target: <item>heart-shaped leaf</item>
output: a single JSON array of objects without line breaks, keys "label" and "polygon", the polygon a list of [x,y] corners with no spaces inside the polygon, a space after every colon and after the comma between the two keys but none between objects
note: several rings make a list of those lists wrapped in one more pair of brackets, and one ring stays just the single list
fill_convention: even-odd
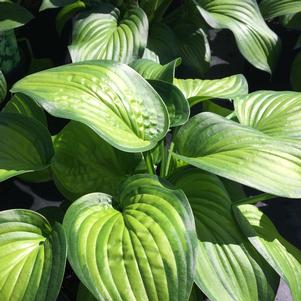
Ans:
[{"label": "heart-shaped leaf", "polygon": [[43,125],[47,126],[47,120],[46,115],[42,108],[29,97],[26,95],[18,93],[13,96],[8,102],[2,111],[4,112],[21,114],[35,119],[41,122]]},{"label": "heart-shaped leaf", "polygon": [[297,198],[301,198],[301,150],[295,147],[293,143],[282,138],[272,137],[248,126],[244,126],[213,113],[201,113],[190,119],[178,132],[175,138],[176,153],[176,157],[192,165],[243,184],[250,186],[269,193],[286,197]]},{"label": "heart-shaped leaf", "polygon": [[50,134],[47,129],[39,122],[31,118],[19,114],[7,113],[2,112],[0,115],[0,134],[1,138],[0,151],[0,181],[3,181],[11,177],[28,172],[41,170],[47,168],[53,155],[53,148]]},{"label": "heart-shaped leaf", "polygon": [[180,64],[181,60],[179,59],[174,60],[170,62],[165,65],[161,65],[158,63],[154,63],[156,62],[146,59],[141,59],[134,61],[130,66],[146,79],[151,79],[165,81],[171,83],[173,83],[174,78],[175,74],[175,68]]},{"label": "heart-shaped leaf", "polygon": [[288,91],[283,92],[275,91],[257,91],[246,96],[237,98],[234,103],[235,107],[235,111],[240,123],[246,126],[252,127],[270,136],[275,137],[283,138],[284,140],[293,141],[294,144],[299,144],[301,141],[301,93]]},{"label": "heart-shaped leaf", "polygon": [[73,32],[72,43],[69,47],[70,54],[73,62],[77,62],[86,60],[101,59],[107,59],[119,62],[128,63],[141,57],[145,48],[147,43],[148,27],[148,21],[147,17],[141,8],[137,7],[132,7],[127,10],[121,18],[119,9],[109,4],[99,4],[98,8],[92,11],[86,11],[79,14],[75,22]]},{"label": "heart-shaped leaf", "polygon": [[189,79],[174,79],[174,84],[181,90],[184,95],[188,100],[191,106],[203,101],[210,99],[218,98],[227,99],[231,99],[248,94],[248,84],[245,77],[240,74],[219,79],[211,80]]},{"label": "heart-shaped leaf", "polygon": [[84,196],[72,204],[67,211],[63,224],[66,231],[69,248],[68,257],[71,264],[77,275],[83,283],[93,294],[99,300],[133,301],[148,300],[181,301],[188,300],[194,279],[197,241],[193,215],[188,202],[183,192],[174,188],[156,177],[140,175],[132,178],[125,182],[117,196],[113,198],[107,194],[97,193]]},{"label": "heart-shaped leaf", "polygon": [[187,100],[184,96],[182,92],[175,86],[167,82],[162,81],[158,80],[148,80],[148,81],[161,97],[165,104],[167,108],[169,114],[170,120],[170,126],[175,127],[186,123],[189,118],[190,113],[190,109],[189,104]]},{"label": "heart-shaped leaf", "polygon": [[278,58],[280,47],[280,41],[276,34],[269,29],[260,13],[257,3],[253,0],[192,0],[203,17],[211,27],[218,29],[228,29],[232,31],[235,37],[239,50],[246,59],[257,68],[265,71],[271,73]]},{"label": "heart-shaped leaf", "polygon": [[297,13],[301,11],[301,2],[298,0],[262,0],[259,5],[260,10],[264,18],[270,19],[276,17],[282,16],[285,15],[289,15]]},{"label": "heart-shaped leaf", "polygon": [[14,29],[23,25],[30,21],[33,17],[33,15],[27,10],[18,4],[11,1],[4,0],[5,1],[1,0],[3,1],[0,1],[0,31],[5,31]]},{"label": "heart-shaped leaf", "polygon": [[91,128],[106,141],[117,148],[125,151],[136,152],[152,149],[165,135],[169,126],[169,119],[166,107],[157,92],[136,72],[126,65],[109,61],[89,61],[75,64],[66,65],[29,75],[18,82],[12,87],[12,92],[21,92],[30,96],[51,114],[57,117],[67,118],[84,123]]},{"label": "heart-shaped leaf", "polygon": [[60,223],[55,223],[52,227],[49,223],[43,216],[30,210],[15,209],[0,212],[0,261],[1,265],[0,272],[0,294],[1,300],[6,300],[23,301],[27,300],[38,301],[56,301],[64,275],[67,252],[66,239],[64,231]]},{"label": "heart-shaped leaf", "polygon": [[285,281],[289,286],[294,300],[297,301],[300,299],[301,293],[300,278],[301,280],[301,252],[282,237],[268,217],[266,216],[253,205],[241,205],[237,207],[233,207],[235,216],[243,231],[253,245],[258,251]]},{"label": "heart-shaped leaf", "polygon": [[274,301],[279,279],[270,267],[260,256],[246,238],[241,233],[232,214],[232,202],[224,186],[217,176],[195,169],[190,168],[182,169],[171,179],[173,183],[184,191],[191,205],[195,218],[198,237],[199,241],[198,246],[199,251],[197,265],[196,283],[211,301],[231,301],[235,300],[248,301]]},{"label": "heart-shaped leaf", "polygon": [[[115,194],[118,186],[126,177],[133,174],[137,166],[141,160],[141,155],[122,152],[113,147],[103,140],[88,127],[77,122],[71,121],[55,138],[54,142],[55,154],[52,166],[53,175],[56,184],[65,197],[69,199],[75,199],[85,194],[100,191],[111,194]],[[74,141],[76,141],[76,149],[74,146]]]},{"label": "heart-shaped leaf", "polygon": [[0,102],[1,102],[5,99],[7,92],[7,84],[4,76],[1,70],[0,71]]}]

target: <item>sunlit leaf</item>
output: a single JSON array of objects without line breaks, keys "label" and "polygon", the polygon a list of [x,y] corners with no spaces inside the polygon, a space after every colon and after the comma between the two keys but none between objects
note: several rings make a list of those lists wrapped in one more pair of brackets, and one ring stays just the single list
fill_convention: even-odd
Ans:
[{"label": "sunlit leaf", "polygon": [[255,0],[193,0],[197,8],[203,17],[211,27],[218,29],[228,29],[232,31],[235,37],[239,49],[243,56],[253,65],[257,68],[265,71],[271,73],[278,58],[280,47],[280,41],[276,34],[266,25]]},{"label": "sunlit leaf", "polygon": [[92,11],[86,11],[78,14],[73,28],[72,43],[69,47],[70,54],[73,62],[77,62],[86,60],[101,59],[107,59],[125,63],[129,63],[142,56],[147,43],[148,25],[148,21],[147,17],[141,8],[137,7],[130,7],[121,17],[119,9],[109,4],[104,3],[100,5]]},{"label": "sunlit leaf", "polygon": [[65,267],[67,252],[66,239],[64,231],[61,225],[56,222],[52,227],[49,223],[43,216],[33,211],[17,209],[0,212],[0,261],[1,265],[0,274],[0,292],[1,300],[6,300],[23,301],[27,300],[54,301],[56,300],[62,283]]},{"label": "sunlit leaf", "polygon": [[120,193],[114,197],[100,193],[89,194],[75,201],[69,208],[65,216],[63,224],[67,234],[69,249],[68,258],[75,272],[82,282],[93,294],[98,300],[108,300],[131,301],[150,300],[179,301],[188,300],[194,279],[197,241],[193,215],[188,202],[183,192],[172,187],[156,177],[140,175],[128,180],[120,189]]},{"label": "sunlit leaf", "polygon": [[234,208],[235,216],[243,231],[253,245],[258,251],[285,281],[290,288],[292,296],[294,301],[298,301],[301,295],[301,287],[300,283],[301,275],[301,252],[295,247],[285,240],[279,233],[269,218],[253,205],[241,205]]},{"label": "sunlit leaf", "polygon": [[192,168],[181,169],[172,179],[173,183],[184,191],[191,205],[195,218],[198,237],[199,241],[198,246],[199,251],[197,265],[197,272],[195,281],[200,288],[211,301],[231,301],[235,300],[248,301],[274,301],[279,279],[273,271],[242,234],[236,223],[231,210],[232,202],[224,186],[217,176]]},{"label": "sunlit leaf", "polygon": [[181,90],[184,95],[188,100],[191,106],[203,101],[210,99],[218,98],[229,99],[233,99],[239,96],[246,95],[248,92],[248,83],[243,75],[239,74],[219,79],[212,80],[190,79],[174,79],[174,84]]},{"label": "sunlit leaf", "polygon": [[126,65],[109,61],[89,61],[80,63],[61,66],[30,75],[22,79],[13,86],[12,92],[21,92],[30,96],[51,114],[57,117],[67,118],[84,123],[91,128],[106,141],[119,149],[131,152],[138,152],[153,148],[165,135],[169,126],[169,120],[166,108],[161,98],[151,86],[138,74]]},{"label": "sunlit leaf", "polygon": [[190,119],[178,132],[175,139],[176,152],[175,156],[187,163],[229,179],[266,192],[277,195],[286,197],[297,198],[301,198],[301,150],[295,147],[290,139],[287,143],[286,139],[270,136],[248,126],[244,126],[215,114],[205,112],[197,115]]}]

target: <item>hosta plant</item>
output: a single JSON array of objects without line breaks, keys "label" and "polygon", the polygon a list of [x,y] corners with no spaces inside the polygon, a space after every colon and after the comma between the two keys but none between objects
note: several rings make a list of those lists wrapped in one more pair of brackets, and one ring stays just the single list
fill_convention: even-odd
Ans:
[{"label": "hosta plant", "polygon": [[[254,0],[240,0],[146,1],[59,1],[43,0],[38,11],[31,1],[0,1],[0,95],[2,106],[0,114],[0,182],[15,177],[21,181],[38,183],[52,181],[65,199],[60,208],[44,208],[39,212],[26,209],[11,209],[0,212],[0,301],[55,301],[59,296],[66,269],[78,276],[76,300],[123,301],[193,301],[200,300],[223,301],[274,301],[281,277],[287,283],[294,301],[301,299],[301,252],[282,237],[268,217],[255,204],[278,197],[301,199],[301,92],[261,90],[249,92],[247,78],[241,73],[213,79],[206,79],[205,73],[210,69],[211,53],[208,37],[211,29],[230,29],[244,60],[263,72],[273,73],[281,48],[280,38],[269,27],[265,20],[300,12],[295,1],[262,0],[259,6]],[[23,34],[18,28],[48,10],[56,10],[56,34],[69,36],[69,63],[49,67],[33,56],[23,77],[17,80],[13,75],[22,57],[16,38]],[[52,135],[47,121],[64,119],[65,125]],[[252,196],[246,196],[244,186],[253,188]],[[74,300],[69,296],[62,300]]]}]

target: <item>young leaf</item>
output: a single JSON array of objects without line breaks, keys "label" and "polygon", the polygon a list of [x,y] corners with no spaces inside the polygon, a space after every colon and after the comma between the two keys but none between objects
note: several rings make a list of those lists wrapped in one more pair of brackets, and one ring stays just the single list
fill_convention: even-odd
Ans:
[{"label": "young leaf", "polygon": [[286,140],[291,141],[295,144],[301,143],[301,122],[300,118],[301,114],[301,93],[288,91],[283,92],[281,91],[258,91],[236,99],[234,103],[236,115],[241,124],[254,128],[270,136],[282,138]]},{"label": "young leaf", "polygon": [[176,67],[181,63],[181,59],[176,59],[170,62],[165,65],[161,65],[158,63],[154,63],[156,62],[146,59],[141,59],[134,61],[130,66],[146,79],[151,79],[164,81],[168,82],[172,84],[174,80]]},{"label": "young leaf", "polygon": [[107,3],[98,5],[98,8],[92,11],[86,11],[79,14],[75,22],[72,39],[72,43],[69,47],[70,54],[73,62],[96,59],[107,59],[125,63],[129,63],[141,57],[145,48],[147,43],[148,25],[148,21],[147,17],[141,8],[137,7],[130,7],[121,18],[119,9]]},{"label": "young leaf", "polygon": [[241,205],[237,207],[233,207],[235,216],[243,231],[253,245],[258,251],[285,281],[290,288],[292,296],[295,301],[299,301],[301,294],[301,287],[300,283],[301,275],[301,252],[282,237],[268,217],[252,205]]},{"label": "young leaf", "polygon": [[196,227],[199,241],[198,246],[197,274],[195,279],[196,283],[211,301],[231,301],[235,300],[248,301],[273,301],[276,293],[279,279],[267,263],[263,260],[249,242],[242,234],[236,223],[231,210],[232,202],[224,186],[217,176],[195,169],[190,168],[182,169],[172,178],[172,182],[178,187],[184,191],[189,201],[193,211],[196,222]]},{"label": "young leaf", "polygon": [[107,142],[119,149],[130,152],[139,152],[153,148],[165,135],[169,126],[169,117],[163,101],[153,88],[137,73],[126,65],[109,61],[88,61],[54,68],[30,75],[22,79],[13,86],[12,92],[21,92],[30,96],[53,116],[67,118],[86,124]]},{"label": "young leaf", "polygon": [[174,83],[182,92],[192,106],[202,101],[215,98],[231,99],[248,94],[248,84],[245,77],[240,74],[218,79],[212,80],[190,79],[174,79]]},{"label": "young leaf", "polygon": [[260,10],[264,18],[269,19],[280,16],[293,14],[297,13],[301,11],[301,2],[298,0],[262,0],[259,5]]},{"label": "young leaf", "polygon": [[209,25],[217,29],[228,29],[232,31],[235,37],[239,49],[243,56],[253,65],[257,68],[267,72],[271,73],[278,58],[280,47],[280,41],[277,35],[269,29],[261,15],[256,1],[252,0],[193,0],[197,8]]},{"label": "young leaf", "polygon": [[49,223],[43,216],[30,210],[14,209],[0,212],[0,261],[1,265],[0,276],[0,294],[1,300],[6,300],[23,301],[28,300],[51,301],[56,301],[64,275],[67,252],[66,239],[64,231],[60,223],[55,223],[52,227]]},{"label": "young leaf", "polygon": [[190,113],[190,109],[189,104],[181,91],[175,86],[167,82],[162,81],[158,80],[148,80],[148,81],[161,97],[165,104],[167,108],[169,114],[170,120],[170,127],[176,127],[186,123],[189,118]]},{"label": "young leaf", "polygon": [[47,129],[39,122],[31,118],[22,115],[10,113],[2,113],[0,115],[0,134],[1,138],[0,151],[0,181],[3,181],[11,177],[28,172],[41,170],[47,168],[53,155],[53,149],[50,135]]},{"label": "young leaf", "polygon": [[4,112],[21,114],[35,119],[39,121],[44,125],[47,126],[47,120],[46,115],[42,108],[34,102],[31,98],[26,95],[18,93],[11,98],[3,109],[2,111]]},{"label": "young leaf", "polygon": [[[75,199],[85,194],[100,191],[111,194],[115,194],[118,186],[126,177],[133,174],[137,166],[141,160],[141,155],[122,152],[114,148],[109,144],[103,140],[88,127],[78,122],[71,121],[55,138],[54,142],[55,154],[52,166],[53,175],[56,184],[65,197],[69,199]],[[74,141],[76,141],[76,147],[74,147]]]},{"label": "young leaf", "polygon": [[155,176],[139,175],[131,178],[125,182],[117,196],[113,198],[103,193],[95,193],[86,195],[79,199],[70,206],[65,216],[63,225],[66,231],[69,248],[68,257],[71,264],[77,275],[83,283],[98,300],[131,301],[150,300],[179,301],[188,300],[194,279],[197,241],[193,215],[188,202],[183,192],[172,187]]},{"label": "young leaf", "polygon": [[11,2],[13,1],[3,0],[5,1],[0,1],[0,31],[4,31],[11,30],[18,27],[22,26],[28,22],[33,18],[33,15],[27,10],[18,4],[16,3]]},{"label": "young leaf", "polygon": [[215,114],[206,112],[199,114],[190,119],[178,132],[175,139],[176,158],[183,160],[187,163],[216,174],[257,189],[273,194],[286,197],[297,198],[301,198],[301,150],[295,147],[293,142],[287,142],[284,138],[272,137],[248,126],[244,126]]},{"label": "young leaf", "polygon": [[1,70],[0,71],[0,103],[5,99],[7,92],[7,84],[4,76]]}]

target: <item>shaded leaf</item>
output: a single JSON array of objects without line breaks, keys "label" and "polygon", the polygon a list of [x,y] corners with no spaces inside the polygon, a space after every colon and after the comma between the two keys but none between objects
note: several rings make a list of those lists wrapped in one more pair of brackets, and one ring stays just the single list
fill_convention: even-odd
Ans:
[{"label": "shaded leaf", "polygon": [[300,283],[301,275],[301,252],[295,247],[285,240],[279,233],[269,218],[253,205],[241,205],[234,208],[235,217],[240,225],[242,230],[256,249],[285,281],[290,288],[292,296],[295,301],[299,300],[301,293],[301,287]]},{"label": "shaded leaf", "polygon": [[55,301],[58,295],[64,275],[67,252],[66,239],[64,231],[61,225],[56,222],[52,227],[49,223],[43,216],[30,210],[15,209],[0,212],[0,260],[1,264],[0,279],[0,285],[1,289],[0,294],[2,300],[6,300],[23,301],[28,300],[51,301]]},{"label": "shaded leaf", "polygon": [[34,102],[31,98],[24,94],[17,93],[11,98],[3,109],[3,112],[22,114],[22,115],[30,117],[35,119],[39,121],[44,125],[47,126],[47,120],[46,115],[42,108]]},{"label": "shaded leaf", "polygon": [[107,59],[125,63],[129,63],[142,56],[147,43],[148,25],[148,21],[147,17],[141,8],[137,7],[132,7],[127,10],[121,18],[119,9],[109,4],[99,4],[97,9],[80,13],[76,18],[73,30],[72,43],[69,47],[70,54],[73,62],[97,59]]},{"label": "shaded leaf", "polygon": [[175,86],[167,82],[162,81],[158,80],[148,80],[148,81],[161,97],[165,104],[167,108],[169,114],[170,120],[170,126],[175,127],[186,123],[189,118],[190,113],[190,109],[189,104],[181,91]]},{"label": "shaded leaf", "polygon": [[94,130],[101,137],[109,143],[119,149],[131,152],[139,152],[153,148],[165,135],[169,126],[169,120],[166,108],[161,98],[151,86],[138,74],[126,65],[107,61],[90,61],[62,66],[30,75],[17,82],[12,89],[12,93],[21,92],[30,96],[48,112],[57,117],[67,118],[84,123]]},{"label": "shaded leaf", "polygon": [[42,0],[41,7],[40,5],[39,11],[42,11],[48,9],[60,7],[76,2],[78,0]]},{"label": "shaded leaf", "polygon": [[18,27],[22,26],[28,22],[33,18],[33,15],[27,10],[18,4],[10,1],[0,1],[0,31],[4,31],[11,30]]},{"label": "shaded leaf", "polygon": [[93,294],[98,299],[122,301],[135,300],[188,300],[193,283],[195,264],[197,241],[194,225],[194,219],[188,202],[183,192],[167,185],[156,177],[140,175],[133,177],[124,183],[119,194],[115,197],[100,193],[89,194],[79,199],[70,206],[65,216],[63,224],[67,234],[69,249],[68,258],[75,272],[83,283]]},{"label": "shaded leaf", "polygon": [[0,181],[3,181],[11,177],[28,172],[41,170],[47,168],[53,155],[53,149],[50,135],[46,127],[45,127],[39,122],[33,119],[22,115],[2,112],[0,115],[0,134],[1,138],[0,151]]},{"label": "shaded leaf", "polygon": [[[65,197],[73,200],[85,194],[93,192],[101,191],[106,193],[115,194],[120,183],[128,176],[133,174],[136,167],[141,160],[141,154],[132,154],[119,151],[103,140],[99,136],[86,126],[77,122],[72,121],[57,135],[54,141],[55,155],[52,167],[53,174],[56,185]],[[76,140],[76,147],[73,146]]]},{"label": "shaded leaf", "polygon": [[7,84],[4,76],[1,70],[0,71],[0,102],[1,102],[5,99],[7,92]]}]

